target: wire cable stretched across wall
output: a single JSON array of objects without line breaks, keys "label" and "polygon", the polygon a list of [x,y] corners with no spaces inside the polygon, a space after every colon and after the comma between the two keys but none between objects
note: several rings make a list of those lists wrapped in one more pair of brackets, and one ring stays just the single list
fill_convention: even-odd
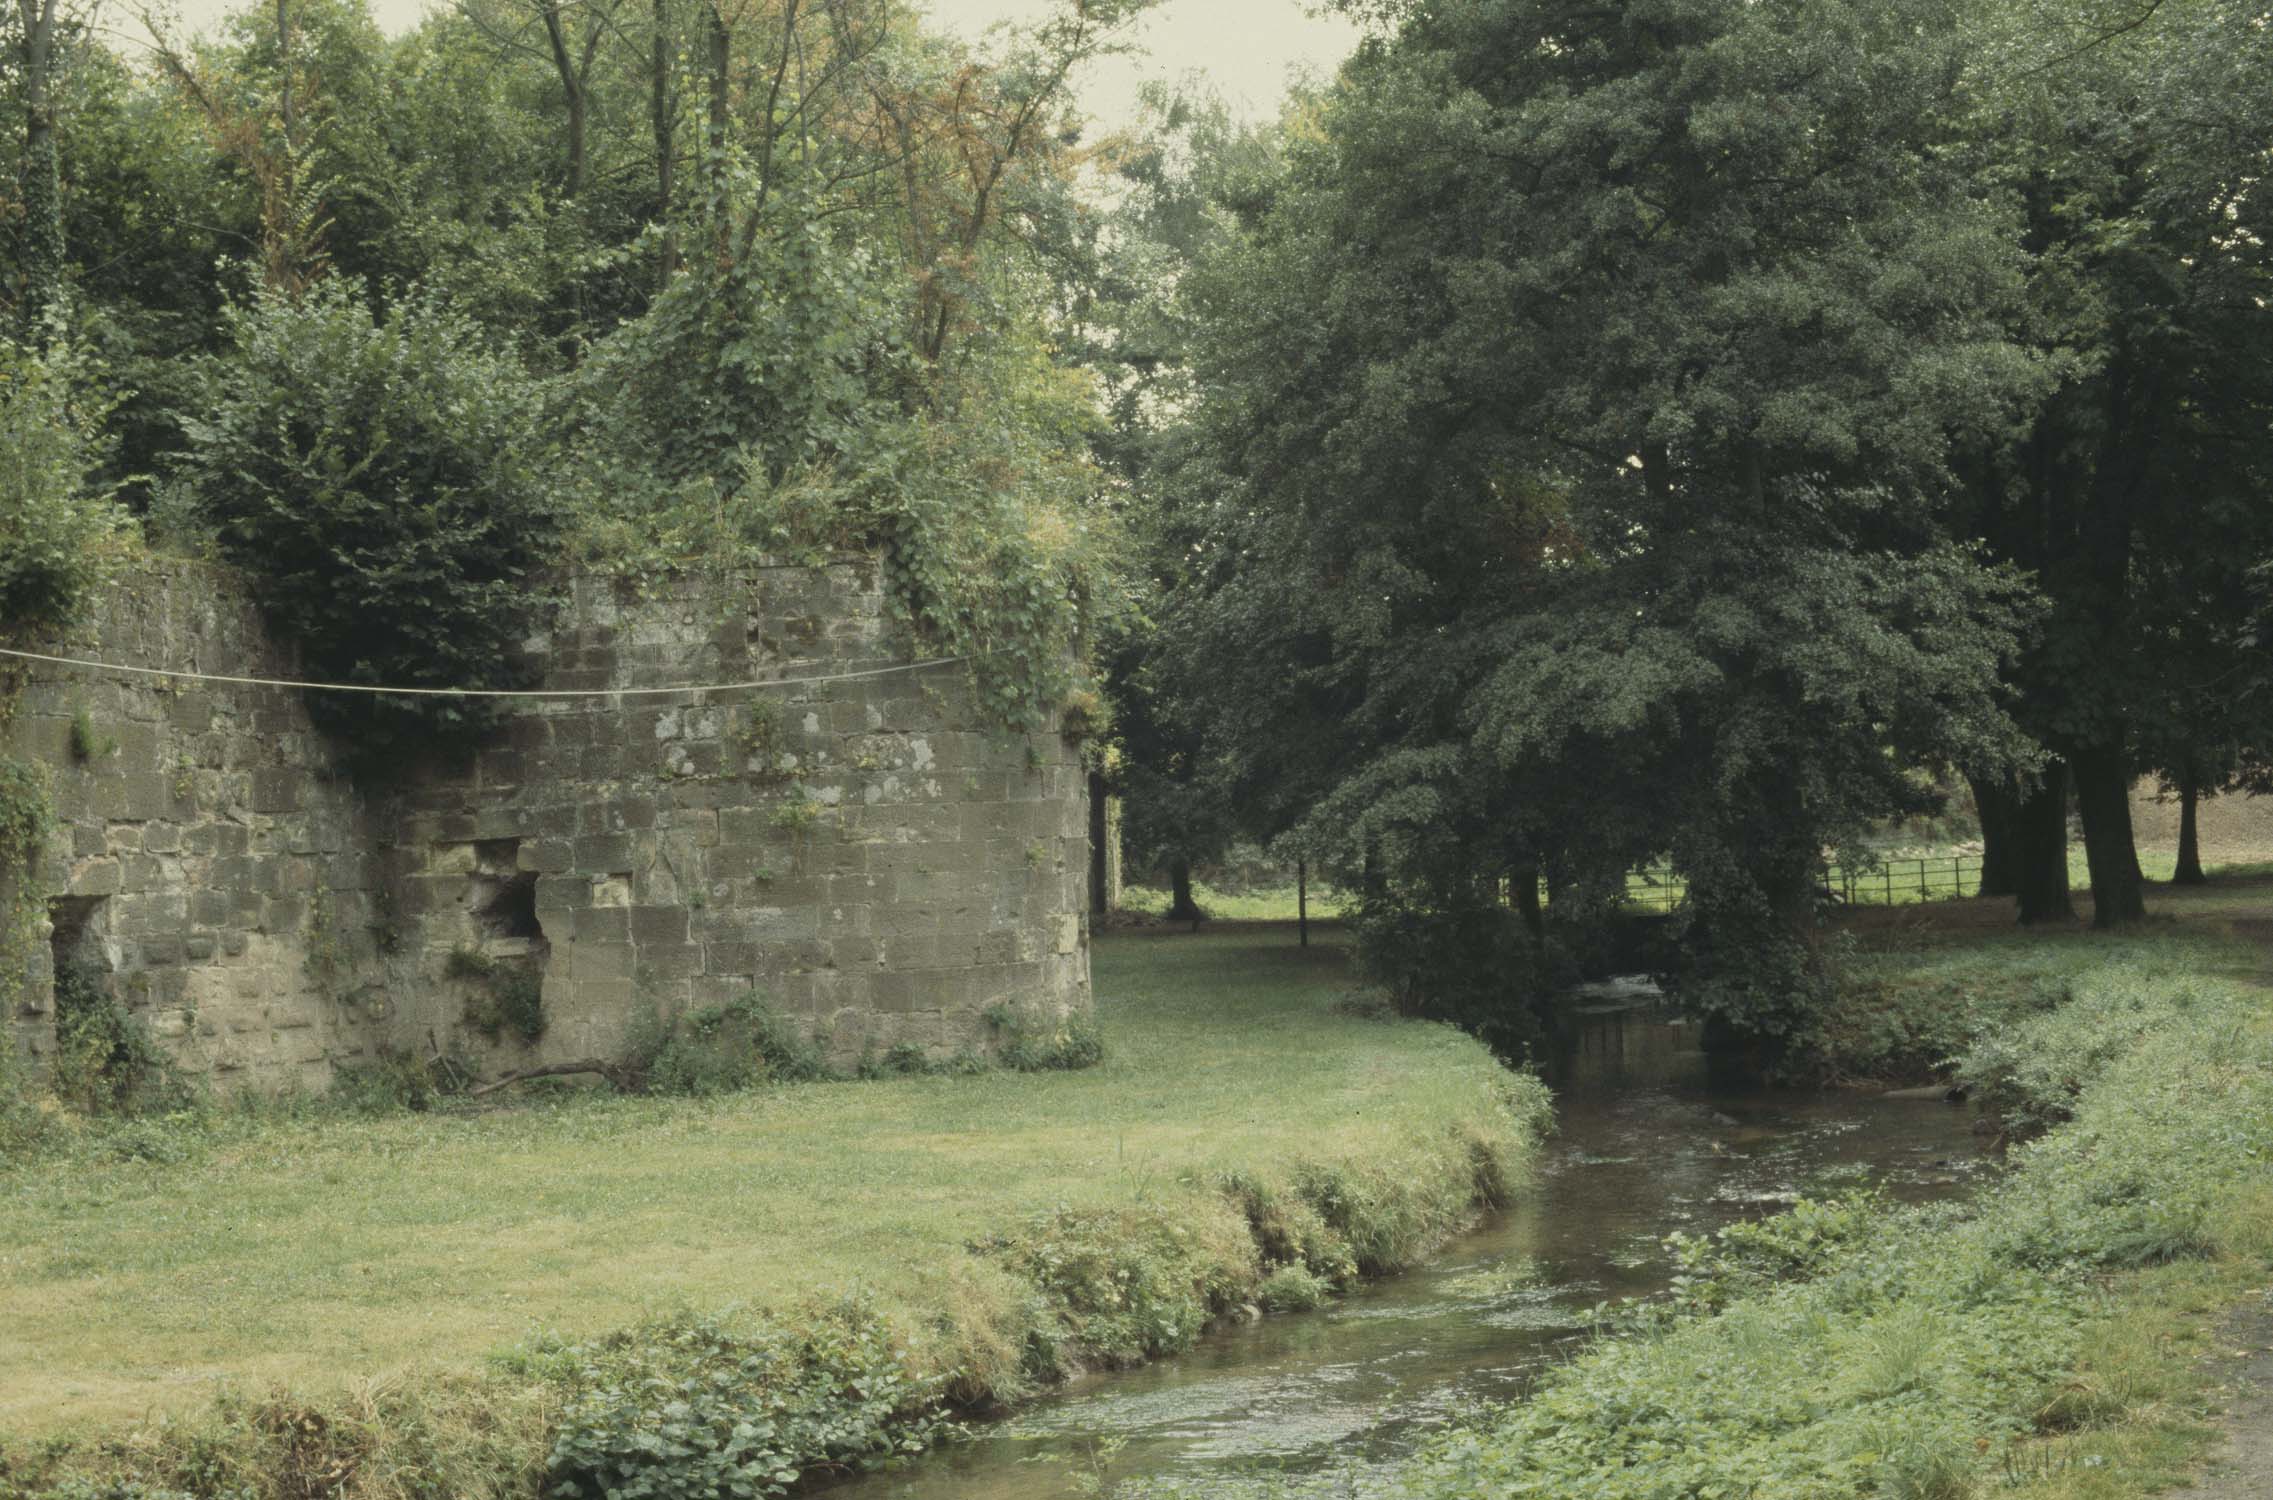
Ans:
[{"label": "wire cable stretched across wall", "polygon": [[970,655],[926,659],[874,668],[800,677],[781,677],[724,683],[594,689],[503,689],[407,687],[280,679],[134,666],[97,660],[0,648],[0,657],[125,674],[214,683],[378,695],[491,699],[596,699],[718,693],[838,682],[883,676],[972,661]]}]

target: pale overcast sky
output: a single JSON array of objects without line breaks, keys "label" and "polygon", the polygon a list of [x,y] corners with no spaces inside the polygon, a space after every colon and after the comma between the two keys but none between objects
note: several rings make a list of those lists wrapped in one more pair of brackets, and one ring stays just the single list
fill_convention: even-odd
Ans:
[{"label": "pale overcast sky", "polygon": [[[1292,73],[1309,72],[1326,77],[1356,44],[1360,28],[1344,18],[1310,16],[1308,0],[1166,0],[1143,24],[1137,54],[1099,64],[1076,84],[1089,111],[1107,129],[1126,123],[1133,113],[1138,86],[1147,79],[1203,73],[1234,107],[1251,117],[1273,114]],[[935,22],[974,38],[996,22],[1029,20],[1044,12],[1048,0],[927,0]],[[412,25],[432,0],[370,0],[380,25],[392,34]],[[247,0],[178,0],[179,14],[194,30],[241,6]]]},{"label": "pale overcast sky", "polygon": [[[1167,0],[1142,23],[1137,54],[1100,63],[1078,86],[1089,111],[1108,128],[1125,123],[1133,115],[1138,87],[1148,79],[1204,73],[1234,107],[1253,117],[1274,114],[1292,73],[1308,71],[1326,77],[1355,46],[1361,29],[1346,18],[1312,16],[1307,0]],[[1046,10],[1047,0],[929,0],[934,20],[970,36],[998,21],[1030,19]]]}]

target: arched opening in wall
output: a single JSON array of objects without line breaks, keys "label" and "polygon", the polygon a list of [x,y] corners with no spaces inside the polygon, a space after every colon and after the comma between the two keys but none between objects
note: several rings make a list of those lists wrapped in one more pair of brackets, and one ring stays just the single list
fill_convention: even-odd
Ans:
[{"label": "arched opening in wall", "polygon": [[55,1020],[60,1028],[80,1021],[109,1001],[112,987],[112,968],[104,938],[107,927],[108,898],[103,896],[54,897],[49,901],[50,941]]}]

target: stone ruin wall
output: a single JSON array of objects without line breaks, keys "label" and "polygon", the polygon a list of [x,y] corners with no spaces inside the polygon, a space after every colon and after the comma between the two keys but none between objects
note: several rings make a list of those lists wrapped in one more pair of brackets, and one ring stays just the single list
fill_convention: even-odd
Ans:
[{"label": "stone ruin wall", "polygon": [[[384,990],[370,964],[323,962],[376,923],[376,830],[367,797],[331,773],[332,755],[291,690],[199,685],[12,663],[4,669],[17,684],[4,749],[44,769],[55,820],[28,897],[32,928],[10,961],[23,967],[13,1000],[19,1042],[36,1063],[53,1047],[55,957],[89,963],[187,1067],[225,1082],[322,1083],[331,1059],[366,1055],[384,1036]],[[290,676],[292,663],[268,644],[253,609],[191,567],[159,567],[119,580],[80,631],[39,648],[123,663],[245,675]],[[86,755],[73,747],[75,720],[92,732]],[[26,894],[7,891],[9,910]]]},{"label": "stone ruin wall", "polygon": [[[712,695],[525,700],[467,754],[351,775],[292,689],[182,682],[43,666],[21,668],[7,748],[46,767],[58,824],[37,873],[47,920],[32,937],[12,1023],[34,1062],[54,1047],[53,972],[58,957],[91,964],[185,1066],[221,1087],[321,1088],[335,1064],[395,1050],[466,1055],[486,1072],[622,1053],[633,1021],[754,995],[808,1029],[840,1065],[908,1043],[935,1057],[1000,1041],[1003,1015],[1046,1029],[1089,1007],[1085,785],[1076,747],[1052,730],[1014,736],[980,721],[963,668],[945,664],[869,677]],[[634,599],[604,581],[577,579],[551,629],[526,644],[546,689],[619,689],[861,672],[905,662],[870,558],[666,584]],[[218,570],[169,561],[127,579],[60,651],[125,664],[275,678],[300,675]],[[505,975],[541,985],[544,1035],[486,1037],[469,1019]]]}]

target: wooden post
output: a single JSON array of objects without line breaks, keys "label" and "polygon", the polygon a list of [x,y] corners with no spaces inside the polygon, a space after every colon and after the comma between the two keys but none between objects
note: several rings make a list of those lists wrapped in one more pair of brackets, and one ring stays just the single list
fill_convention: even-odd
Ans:
[{"label": "wooden post", "polygon": [[1307,890],[1307,859],[1298,859],[1298,938],[1299,946],[1307,948],[1308,944]]}]

